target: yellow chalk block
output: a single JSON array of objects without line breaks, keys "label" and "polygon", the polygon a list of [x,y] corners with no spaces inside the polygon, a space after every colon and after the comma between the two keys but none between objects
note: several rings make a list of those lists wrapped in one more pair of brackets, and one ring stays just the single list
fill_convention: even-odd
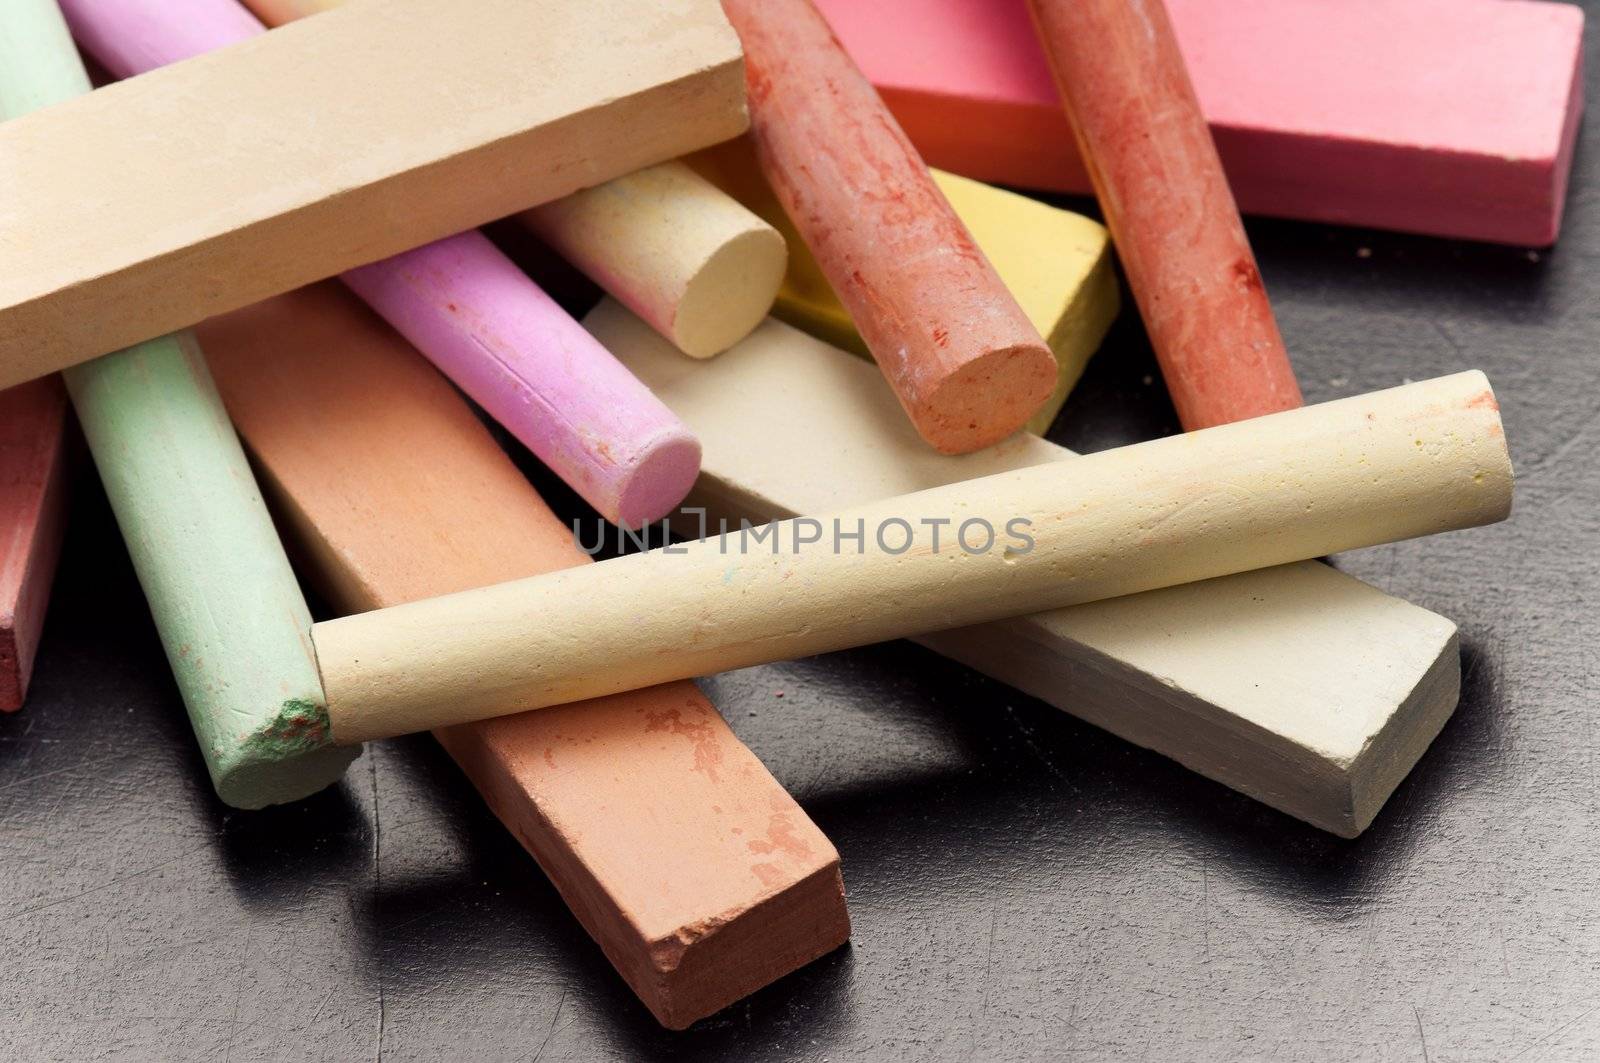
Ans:
[{"label": "yellow chalk block", "polygon": [[[1018,302],[1053,350],[1061,370],[1056,391],[1028,424],[1029,430],[1043,434],[1058,412],[1120,309],[1109,236],[1104,227],[1091,219],[974,180],[934,170],[936,181]],[[774,315],[835,345],[866,357],[868,353],[851,319],[761,175],[747,141],[741,137],[687,157],[686,162],[779,230],[790,245],[788,272],[773,308]]]}]

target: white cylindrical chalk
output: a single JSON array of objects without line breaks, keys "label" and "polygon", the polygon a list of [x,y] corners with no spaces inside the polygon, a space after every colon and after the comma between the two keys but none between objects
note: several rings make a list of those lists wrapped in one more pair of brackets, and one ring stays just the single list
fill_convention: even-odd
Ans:
[{"label": "white cylindrical chalk", "polygon": [[[701,359],[722,352],[754,329],[772,306],[785,271],[787,249],[782,234],[682,164],[669,161],[575,193],[558,202],[517,215],[521,221],[588,276],[687,354]],[[244,0],[263,22],[276,26],[340,6],[345,0]]]},{"label": "white cylindrical chalk", "polygon": [[579,269],[691,357],[706,358],[722,352],[753,330],[770,311],[786,270],[787,250],[784,238],[772,226],[682,163],[672,162],[650,167],[522,213],[518,218]]},{"label": "white cylindrical chalk", "polygon": [[646,685],[1149,590],[1502,519],[1509,513],[1513,475],[1494,397],[1482,373],[1470,372],[1084,457],[949,485],[814,519],[796,518],[742,533],[321,623],[313,629],[335,742],[357,742],[597,696]]}]

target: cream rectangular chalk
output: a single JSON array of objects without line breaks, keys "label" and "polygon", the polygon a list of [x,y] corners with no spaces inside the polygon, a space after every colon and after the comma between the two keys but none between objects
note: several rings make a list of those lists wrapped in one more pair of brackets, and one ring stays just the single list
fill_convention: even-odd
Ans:
[{"label": "cream rectangular chalk", "polygon": [[[1460,686],[1455,624],[1316,562],[1304,562],[926,636],[923,644],[1323,829],[1351,837],[1364,830],[1455,708]],[[689,363],[618,305],[607,300],[585,322],[700,435],[705,449],[702,478],[692,500],[716,517],[758,520],[817,513],[996,472],[1072,458],[1071,451],[1023,434],[987,451],[954,458],[930,453],[904,423],[877,373],[859,360],[774,320],[711,363]]]},{"label": "cream rectangular chalk", "polygon": [[[680,682],[563,707],[440,730],[436,734],[503,822],[532,853],[622,976],[663,1024],[681,1029],[845,942],[849,932],[836,850],[692,683]],[[554,516],[448,383],[395,333],[352,297],[330,284],[303,289],[206,323],[199,328],[227,404],[308,574],[342,610],[367,610],[586,563],[568,528]]]},{"label": "cream rectangular chalk", "polygon": [[[607,519],[636,527],[665,515],[681,501],[698,472],[698,445],[657,400],[481,233],[468,231],[345,273],[341,279],[405,335],[449,377]],[[266,30],[234,0],[59,0],[77,42],[111,74],[128,77],[262,35]],[[752,312],[741,335],[766,315],[763,305]],[[636,179],[636,174],[615,179],[607,186]]]},{"label": "cream rectangular chalk", "polygon": [[[340,9],[36,112],[0,127],[0,388],[445,236],[735,135],[746,127],[739,42],[715,4],[692,0],[477,0],[469,5],[416,0],[356,0]],[[160,166],[127,164],[160,145]]]}]

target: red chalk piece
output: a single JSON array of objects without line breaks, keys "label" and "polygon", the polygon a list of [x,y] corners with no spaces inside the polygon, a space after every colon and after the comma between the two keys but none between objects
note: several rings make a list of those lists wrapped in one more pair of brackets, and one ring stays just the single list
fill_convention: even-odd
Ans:
[{"label": "red chalk piece", "polygon": [[1056,369],[1053,356],[933,182],[921,158],[808,0],[724,0],[724,7],[744,46],[753,136],[762,169],[923,438],[944,453],[962,453],[991,445],[1020,428],[1053,391]]},{"label": "red chalk piece", "polygon": [[[1582,107],[1583,11],[1573,4],[1543,0],[1167,0],[1180,44],[1240,206],[1249,213],[1533,246],[1548,245],[1557,237]],[[989,182],[1056,191],[1087,192],[1090,186],[1060,108],[1049,70],[1023,0],[816,0],[833,28],[930,165]]]},{"label": "red chalk piece", "polygon": [[50,586],[59,556],[66,497],[64,436],[67,400],[58,377],[52,376],[0,391],[0,711],[15,711],[23,704],[46,609]]},{"label": "red chalk piece", "polygon": [[1236,206],[1161,0],[1031,0],[1031,6],[1100,202],[1184,429],[1190,431],[1299,407],[1303,402]]}]

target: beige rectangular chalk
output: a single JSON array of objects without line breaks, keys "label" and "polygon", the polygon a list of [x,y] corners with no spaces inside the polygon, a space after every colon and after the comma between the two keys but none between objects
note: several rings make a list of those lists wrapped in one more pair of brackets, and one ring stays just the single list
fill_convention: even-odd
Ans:
[{"label": "beige rectangular chalk", "polygon": [[[737,134],[746,127],[739,42],[715,3],[704,0],[474,0],[473,4],[413,0],[355,0],[337,10],[39,111],[0,126],[0,387],[8,386],[457,232]],[[160,145],[160,165],[134,166],[154,145]]]},{"label": "beige rectangular chalk", "polygon": [[[1454,710],[1460,678],[1455,624],[1316,562],[1304,562],[929,635],[917,641],[1324,830],[1351,837],[1363,831]],[[585,324],[696,431],[704,446],[703,473],[692,501],[717,517],[758,520],[817,513],[978,476],[1070,458],[1071,451],[1022,434],[986,451],[955,458],[931,454],[899,416],[895,401],[871,366],[775,320],[711,363],[690,363],[609,299],[589,315]]]}]

